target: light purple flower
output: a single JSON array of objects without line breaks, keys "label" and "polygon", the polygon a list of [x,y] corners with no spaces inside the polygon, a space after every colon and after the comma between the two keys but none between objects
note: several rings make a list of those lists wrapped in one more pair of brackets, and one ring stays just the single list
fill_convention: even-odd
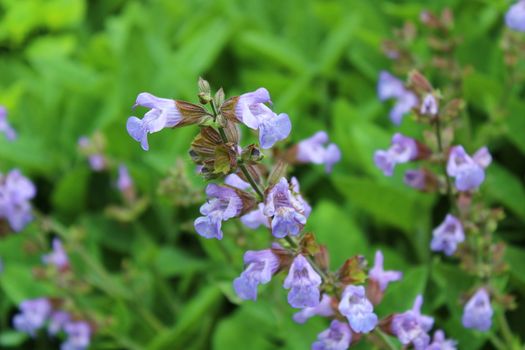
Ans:
[{"label": "light purple flower", "polygon": [[450,176],[455,178],[455,182],[456,188],[460,191],[466,191],[476,189],[484,181],[485,177],[484,166],[490,164],[491,158],[486,148],[482,148],[477,152],[480,152],[477,157],[479,163],[468,155],[462,146],[456,146],[451,149],[447,165],[447,174]]},{"label": "light purple flower", "polygon": [[125,165],[121,164],[119,167],[118,172],[117,187],[121,193],[124,193],[130,191],[133,187],[133,181],[129,173],[128,169]]},{"label": "light purple flower", "polygon": [[388,72],[386,71],[381,71],[379,77],[377,88],[378,96],[381,101],[384,101],[388,99],[394,98],[398,98],[405,93],[406,90],[403,82]]},{"label": "light purple flower", "polygon": [[402,272],[396,271],[385,271],[383,268],[383,262],[384,260],[382,252],[378,249],[375,254],[374,266],[369,272],[369,278],[377,282],[379,286],[381,291],[384,292],[390,282],[399,281],[403,276]]},{"label": "light purple flower", "polygon": [[266,198],[264,212],[267,217],[272,217],[271,223],[272,233],[276,238],[282,238],[288,235],[293,236],[298,235],[306,223],[306,219],[310,209],[300,195],[294,195],[291,191],[287,180],[283,177],[269,192]]},{"label": "light purple flower", "polygon": [[11,141],[16,140],[17,136],[16,132],[8,122],[7,119],[7,113],[6,109],[2,106],[0,106],[0,133],[3,133],[7,139],[7,140]]},{"label": "light purple flower", "polygon": [[317,306],[313,307],[307,307],[298,312],[293,315],[293,320],[298,323],[302,324],[306,322],[310,318],[317,315],[325,317],[329,317],[334,315],[334,311],[331,305],[331,298],[328,294],[323,294],[320,302]]},{"label": "light purple flower", "polygon": [[462,320],[463,326],[466,328],[476,329],[480,331],[487,331],[491,328],[492,322],[493,310],[490,303],[490,296],[484,288],[480,288],[465,305]]},{"label": "light purple flower", "polygon": [[349,348],[352,338],[352,334],[350,329],[348,325],[337,320],[333,320],[331,323],[329,328],[322,332],[318,336],[317,341],[312,344],[312,350],[345,350]]},{"label": "light purple flower", "polygon": [[253,92],[247,93],[240,96],[235,107],[235,114],[240,121],[250,128],[259,130],[259,141],[261,148],[266,149],[271,148],[275,143],[284,139],[288,136],[291,130],[291,123],[287,114],[282,113],[278,115],[271,110],[265,103],[271,103],[269,92],[264,88],[260,88]]},{"label": "light purple flower", "polygon": [[13,319],[13,324],[16,330],[26,333],[32,336],[36,336],[36,331],[43,327],[49,316],[51,311],[51,304],[46,298],[39,298],[37,299],[27,300],[22,302],[19,306],[21,312],[15,315]]},{"label": "light purple flower", "polygon": [[373,304],[367,299],[365,289],[363,286],[348,285],[343,292],[339,306],[339,311],[348,319],[350,326],[355,333],[367,333],[374,329],[378,321],[377,315],[373,311]]},{"label": "light purple flower", "polygon": [[200,207],[200,214],[205,215],[195,219],[194,226],[198,234],[206,238],[213,238],[222,239],[223,233],[221,228],[222,222],[237,216],[240,214],[243,208],[243,204],[242,200],[232,188],[221,186],[214,184],[209,184],[206,189],[206,193],[208,198],[207,202]]},{"label": "light purple flower", "polygon": [[52,265],[56,266],[60,270],[65,269],[69,267],[69,262],[67,254],[63,248],[62,243],[59,238],[54,238],[52,242],[52,252],[43,256],[42,259],[44,264],[48,265]]},{"label": "light purple flower", "polygon": [[424,171],[420,169],[416,169],[418,170],[408,170],[405,172],[404,179],[404,183],[409,186],[416,189],[420,190],[424,190],[426,187],[426,175]]},{"label": "light purple flower", "polygon": [[487,168],[491,163],[492,161],[492,157],[487,147],[485,146],[475,152],[472,158],[475,162],[483,168]]},{"label": "light purple flower", "polygon": [[505,15],[505,20],[507,27],[513,30],[521,32],[525,32],[525,0],[520,0],[509,8],[509,9]]},{"label": "light purple flower", "polygon": [[416,299],[412,309],[401,314],[395,315],[392,320],[392,331],[397,337],[403,345],[413,344],[415,350],[424,350],[430,344],[430,337],[428,334],[433,325],[434,320],[430,317],[422,315],[420,311],[423,302],[423,298],[420,294]]},{"label": "light purple flower", "polygon": [[11,170],[5,177],[0,174],[0,218],[5,218],[8,222],[11,228],[16,232],[22,230],[33,218],[31,211],[30,199],[34,197],[36,193],[36,189],[32,182],[21,174],[21,173],[18,169]]},{"label": "light purple flower", "polygon": [[411,109],[417,106],[418,102],[417,96],[411,91],[405,88],[404,83],[386,71],[382,71],[380,74],[378,84],[378,96],[381,101],[389,99],[395,99],[396,103],[390,112],[390,119],[395,124],[400,124],[404,115],[411,111]]},{"label": "light purple flower", "polygon": [[231,174],[227,176],[226,176],[224,180],[225,184],[236,188],[244,191],[245,190],[251,189],[251,185],[247,182],[243,180],[236,174]]},{"label": "light purple flower", "polygon": [[61,344],[61,350],[83,350],[87,349],[90,343],[91,329],[88,323],[83,321],[78,321],[76,322],[69,322],[64,326],[64,330],[67,335],[67,338],[65,342]]},{"label": "light purple flower", "polygon": [[433,342],[424,350],[455,350],[457,349],[455,340],[447,339],[446,340],[444,332],[442,330],[438,330],[434,332]]},{"label": "light purple flower", "polygon": [[244,215],[240,218],[241,222],[246,226],[252,229],[256,229],[262,225],[270,229],[270,221],[268,217],[264,215],[264,207],[265,207],[263,203],[259,203],[257,209],[254,210]]},{"label": "light purple flower", "polygon": [[450,214],[448,214],[445,219],[438,227],[433,230],[433,238],[431,242],[431,251],[442,251],[449,256],[453,254],[456,250],[458,244],[464,241],[465,237],[462,222],[454,216]]},{"label": "light purple flower", "polygon": [[341,157],[341,153],[337,145],[331,143],[325,146],[329,141],[327,133],[323,131],[320,131],[312,136],[298,143],[297,148],[297,161],[302,163],[325,164],[325,169],[327,173],[331,172],[334,164],[340,161]]},{"label": "light purple flower", "polygon": [[52,313],[49,319],[48,327],[48,333],[51,335],[55,335],[57,334],[64,329],[64,326],[70,321],[70,317],[69,313],[62,311],[57,311]]},{"label": "light purple flower", "polygon": [[139,94],[133,107],[142,106],[151,109],[145,114],[143,120],[133,116],[127,119],[127,130],[130,136],[137,141],[140,142],[142,148],[147,151],[149,148],[147,137],[148,134],[157,132],[165,128],[170,128],[175,126],[181,122],[182,118],[181,112],[177,108],[174,100],[170,99],[160,98],[148,93],[143,92]]},{"label": "light purple flower", "polygon": [[244,263],[246,267],[239,277],[234,280],[233,285],[237,295],[242,299],[247,300],[256,300],[257,296],[257,286],[260,284],[265,284],[269,282],[279,267],[279,258],[273,253],[271,249],[255,251],[247,251],[244,255]]},{"label": "light purple flower", "polygon": [[424,98],[420,108],[420,113],[423,115],[435,116],[438,112],[438,104],[436,99],[433,94],[428,93]]},{"label": "light purple flower", "polygon": [[295,308],[316,307],[320,302],[320,292],[319,287],[322,282],[321,278],[310,265],[305,257],[299,254],[293,261],[288,274],[283,285],[285,289],[290,289],[288,296],[288,301],[291,306]]},{"label": "light purple flower", "polygon": [[392,139],[391,146],[386,150],[379,150],[374,153],[374,161],[377,167],[382,170],[385,176],[392,176],[396,164],[405,163],[417,158],[418,154],[418,149],[416,141],[399,133],[395,133]]}]

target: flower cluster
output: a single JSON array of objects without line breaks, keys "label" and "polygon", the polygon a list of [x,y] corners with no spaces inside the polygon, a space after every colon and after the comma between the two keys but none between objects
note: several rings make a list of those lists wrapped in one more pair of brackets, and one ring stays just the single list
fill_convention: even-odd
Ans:
[{"label": "flower cluster", "polygon": [[[435,90],[424,76],[417,72],[411,72],[407,85],[422,103],[412,109],[416,120],[431,127],[435,135],[432,139],[427,136],[421,141],[396,133],[393,138],[392,144],[387,151],[380,150],[375,153],[374,160],[378,168],[387,176],[392,175],[395,164],[419,161],[425,165],[417,169],[408,170],[405,174],[405,183],[411,187],[423,191],[439,191],[448,195],[454,212],[447,214],[443,222],[433,230],[430,245],[432,251],[441,252],[450,257],[461,251],[458,256],[473,274],[480,275],[481,270],[483,275],[498,273],[497,269],[486,271],[485,266],[473,265],[469,261],[484,261],[486,252],[494,251],[495,247],[491,241],[491,235],[496,226],[492,222],[497,220],[497,214],[481,209],[483,220],[479,215],[475,216],[470,208],[473,204],[473,197],[485,179],[485,170],[493,160],[487,147],[481,147],[471,157],[462,145],[453,145],[451,135],[454,128],[448,127],[458,116],[458,108],[462,102],[453,99],[442,109],[436,96],[440,96],[440,92]],[[482,331],[487,331],[491,324],[492,310],[489,292],[495,289],[482,285],[464,307],[463,324],[466,328],[472,328]],[[431,326],[429,322],[421,322],[421,332],[425,335],[411,341],[416,348],[425,349],[419,343],[428,344],[430,338],[427,333]],[[471,243],[469,236],[477,235],[479,231],[486,232],[480,241],[481,247],[476,243]],[[412,319],[418,319],[417,313],[412,312],[406,314],[409,323],[416,323]],[[394,320],[393,328],[398,329],[403,322]],[[379,85],[386,84],[382,75]],[[434,343],[442,337],[439,332]],[[407,333],[413,336],[418,332],[412,331]],[[497,260],[493,266],[500,264]]]},{"label": "flower cluster", "polygon": [[24,300],[19,306],[20,312],[13,317],[13,324],[15,329],[34,337],[40,329],[47,328],[48,335],[57,336],[61,333],[66,334],[66,339],[61,345],[61,350],[82,350],[87,349],[90,343],[92,328],[86,321],[73,319],[72,315],[55,307],[49,299],[43,298]]},{"label": "flower cluster", "polygon": [[21,174],[20,170],[14,169],[7,173],[6,175],[0,174],[0,220],[6,220],[13,231],[17,232],[22,230],[33,218],[30,201],[36,194],[36,189],[32,182]]},{"label": "flower cluster", "polygon": [[[239,299],[256,301],[260,285],[268,284],[277,273],[284,272],[283,286],[288,292],[287,300],[291,307],[300,309],[293,317],[297,323],[303,323],[315,315],[332,319],[330,327],[318,335],[318,339],[312,345],[312,349],[347,349],[351,344],[360,340],[363,334],[374,332],[384,332],[398,337],[403,344],[411,343],[418,347],[454,343],[445,339],[443,333],[438,331],[432,344],[428,334],[433,322],[420,314],[421,298],[413,309],[405,313],[379,316],[374,307],[381,302],[389,284],[402,279],[402,272],[384,270],[381,250],[376,252],[374,267],[366,274],[366,261],[360,256],[351,257],[336,272],[328,269],[328,250],[317,242],[314,234],[303,231],[312,209],[300,192],[299,182],[295,177],[287,178],[288,165],[308,163],[323,164],[328,172],[341,157],[341,152],[335,144],[329,142],[326,132],[319,132],[283,151],[278,149],[277,142],[284,140],[290,134],[291,126],[288,115],[274,113],[270,108],[270,94],[263,88],[226,100],[221,88],[213,98],[208,82],[201,80],[199,98],[201,106],[183,101],[158,98],[146,93],[138,95],[137,103],[150,109],[142,120],[135,117],[128,118],[128,131],[133,138],[141,143],[143,149],[148,150],[147,135],[162,129],[197,124],[201,130],[192,143],[190,155],[197,166],[197,171],[206,179],[223,179],[223,183],[209,183],[206,188],[207,201],[200,208],[201,216],[194,221],[195,231],[204,238],[223,239],[223,222],[237,218],[249,228],[266,227],[275,241],[269,249],[249,250],[244,255],[244,270],[233,282],[233,288]],[[395,164],[428,157],[429,150],[414,140],[399,134],[394,137],[392,147],[376,155],[376,162],[382,166],[386,174],[392,174]],[[259,143],[243,147],[240,143],[239,123],[257,132]],[[277,163],[271,168],[259,161],[266,156],[260,151],[274,147],[273,155]],[[414,105],[418,100],[415,94],[401,85],[404,94],[412,97],[404,97],[396,92],[389,97],[412,99]],[[434,113],[433,100],[423,99],[426,104],[425,113]]]}]

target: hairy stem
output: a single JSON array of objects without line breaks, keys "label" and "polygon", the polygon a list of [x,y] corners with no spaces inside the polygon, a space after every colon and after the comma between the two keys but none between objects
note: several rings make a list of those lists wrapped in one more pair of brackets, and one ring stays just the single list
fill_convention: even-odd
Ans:
[{"label": "hairy stem", "polygon": [[264,195],[263,193],[247,169],[244,164],[240,164],[239,167],[241,170],[243,174],[250,184],[251,186],[257,194],[259,198],[260,202],[264,200]]},{"label": "hairy stem", "polygon": [[[452,207],[455,207],[455,203],[452,191],[452,185],[450,177],[448,175],[446,167],[446,161],[444,160],[441,162],[443,174],[446,180],[446,190],[447,196]],[[444,150],[442,138],[441,121],[439,115],[435,120],[435,129],[437,142],[438,146],[438,150],[440,154],[444,156]]]}]

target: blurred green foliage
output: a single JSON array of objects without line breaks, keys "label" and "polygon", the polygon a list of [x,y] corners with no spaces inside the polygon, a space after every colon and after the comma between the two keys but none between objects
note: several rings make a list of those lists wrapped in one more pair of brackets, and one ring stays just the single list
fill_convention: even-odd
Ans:
[{"label": "blurred green foliage", "polygon": [[[372,163],[373,150],[386,147],[395,128],[387,119],[388,107],[377,100],[375,88],[379,71],[392,65],[381,52],[381,41],[392,36],[392,28],[406,21],[418,22],[419,13],[430,6],[434,11],[451,6],[457,19],[454,31],[463,39],[456,58],[470,70],[461,89],[468,105],[458,142],[469,145],[469,152],[486,143],[496,159],[481,190],[490,203],[503,206],[508,214],[497,236],[510,244],[507,256],[512,274],[500,284],[515,294],[519,304],[525,294],[525,249],[525,192],[523,184],[525,147],[524,84],[505,87],[506,74],[501,51],[502,17],[510,2],[504,0],[444,1],[250,0],[153,0],[149,1],[99,0],[0,0],[0,103],[9,109],[9,118],[21,136],[13,144],[0,137],[0,161],[2,172],[16,166],[36,181],[38,192],[35,208],[67,225],[63,233],[74,238],[67,242],[75,273],[92,286],[89,293],[78,297],[77,306],[102,322],[92,349],[306,349],[325,326],[325,320],[313,319],[305,325],[294,324],[279,277],[263,288],[257,303],[239,301],[232,291],[231,280],[242,271],[242,252],[268,246],[269,238],[265,231],[253,232],[228,221],[223,241],[207,241],[194,233],[191,223],[198,214],[198,203],[175,207],[170,199],[157,193],[157,184],[181,158],[191,186],[200,192],[206,185],[194,175],[186,150],[197,129],[187,128],[152,135],[150,151],[145,153],[126,133],[125,123],[137,94],[145,90],[159,96],[196,101],[197,78],[204,75],[216,88],[222,85],[229,96],[264,86],[271,92],[276,110],[289,113],[293,127],[290,142],[295,142],[324,128],[343,151],[343,159],[330,177],[320,168],[302,166],[294,169],[314,210],[308,226],[330,250],[332,267],[336,268],[349,256],[360,253],[371,259],[376,248],[383,249],[387,268],[405,271],[404,280],[391,286],[379,310],[380,316],[409,309],[417,293],[425,293],[425,312],[436,316],[437,325],[458,341],[461,349],[480,349],[489,337],[460,327],[461,297],[473,283],[456,265],[428,250],[431,231],[445,214],[446,204],[434,196],[415,193],[402,185],[401,170],[392,178],[385,178]],[[45,336],[33,341],[11,331],[10,320],[20,300],[41,296],[67,296],[67,292],[44,280],[34,279],[33,270],[48,247],[36,223],[23,232],[0,240],[0,254],[6,269],[0,276],[0,348],[52,349],[59,345]],[[140,191],[152,204],[135,222],[121,223],[104,214],[104,208],[120,201],[115,186],[116,171],[93,174],[76,148],[77,138],[100,130],[108,140],[107,154],[116,161],[128,165]],[[524,337],[523,305],[510,314],[512,330]],[[420,130],[406,119],[400,130],[412,136],[420,136]],[[422,58],[431,55],[423,39],[414,49]],[[503,98],[509,107],[506,115],[499,112]]]}]

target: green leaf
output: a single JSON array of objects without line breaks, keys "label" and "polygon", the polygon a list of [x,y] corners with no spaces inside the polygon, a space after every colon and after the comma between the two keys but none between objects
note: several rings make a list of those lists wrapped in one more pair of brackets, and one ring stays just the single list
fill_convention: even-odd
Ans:
[{"label": "green leaf", "polygon": [[522,182],[506,169],[496,163],[492,163],[486,170],[487,174],[486,183],[485,185],[487,194],[492,199],[500,202],[514,212],[523,220],[525,219],[525,189]]},{"label": "green leaf", "polygon": [[20,345],[25,342],[28,338],[28,335],[25,333],[13,331],[9,331],[0,332],[0,345],[4,347],[15,347]]}]

